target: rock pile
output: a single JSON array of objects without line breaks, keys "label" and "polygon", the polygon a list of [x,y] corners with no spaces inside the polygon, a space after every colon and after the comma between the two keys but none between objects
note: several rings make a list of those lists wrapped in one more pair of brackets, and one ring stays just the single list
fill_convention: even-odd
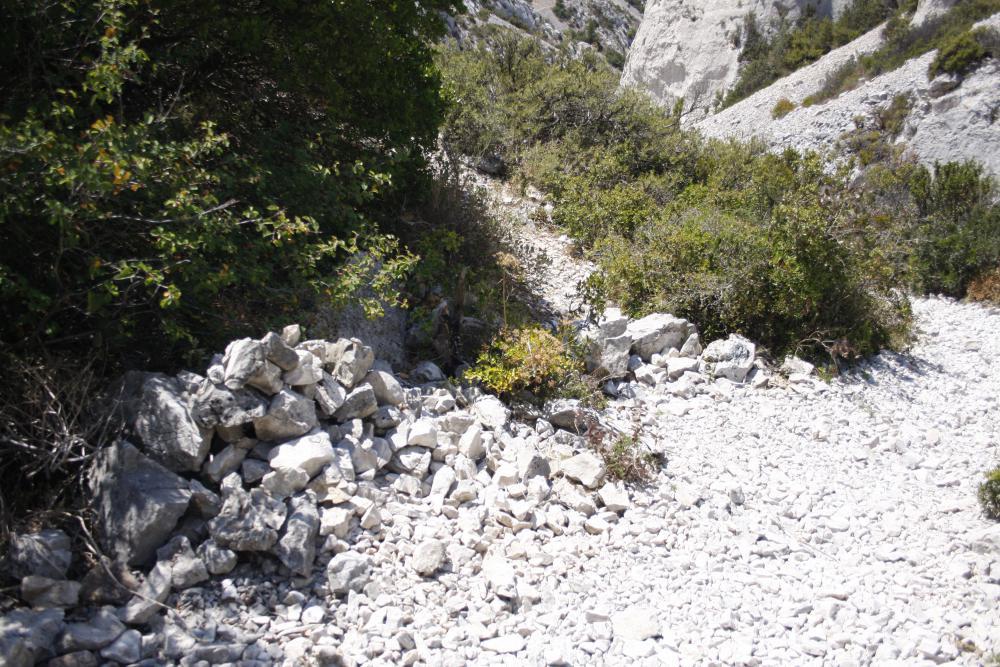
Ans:
[{"label": "rock pile", "polygon": [[[450,384],[439,368],[426,360],[399,377],[360,340],[301,340],[301,329],[292,325],[279,334],[232,342],[203,375],[138,374],[127,379],[135,397],[126,403],[130,437],[102,450],[89,474],[98,539],[109,557],[78,582],[65,579],[71,562],[69,537],[56,529],[13,538],[9,571],[22,578],[21,598],[35,610],[20,610],[0,619],[0,648],[12,666],[53,659],[50,664],[234,662],[296,664],[307,654],[321,663],[360,655],[410,663],[419,655],[407,628],[415,619],[383,605],[372,611],[360,636],[347,623],[325,627],[322,620],[354,618],[361,600],[381,600],[389,592],[386,572],[397,566],[416,581],[462,573],[483,577],[487,588],[476,591],[483,621],[515,601],[530,602],[534,594],[513,575],[519,558],[535,559],[502,546],[507,538],[522,533],[601,535],[630,507],[629,490],[608,478],[604,460],[591,451],[582,433],[606,417],[572,400],[551,401],[530,425],[512,420],[511,411],[497,398]],[[610,309],[598,322],[582,328],[591,370],[605,379],[609,394],[635,398],[658,384],[687,397],[706,391],[706,377],[761,384],[752,344],[737,336],[702,347],[693,324],[661,313],[633,321]],[[225,633],[219,619],[197,632],[184,622],[184,606],[203,607],[211,599],[225,607]],[[515,653],[524,641],[516,634],[484,638],[484,650]],[[271,620],[279,590],[282,621]],[[137,581],[130,567],[149,572]]]}]

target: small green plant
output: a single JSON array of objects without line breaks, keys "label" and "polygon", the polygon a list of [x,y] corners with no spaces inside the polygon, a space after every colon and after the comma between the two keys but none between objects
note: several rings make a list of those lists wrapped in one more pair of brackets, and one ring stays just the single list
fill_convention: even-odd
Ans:
[{"label": "small green plant", "polygon": [[613,435],[598,424],[592,423],[588,429],[587,434],[590,447],[602,457],[608,474],[614,480],[637,483],[651,481],[660,465],[660,457],[646,447],[641,441],[639,433]]},{"label": "small green plant", "polygon": [[478,358],[476,364],[464,375],[467,379],[478,382],[490,392],[506,397],[523,397],[527,394],[534,398],[542,400],[558,394],[560,389],[572,376],[579,376],[581,370],[579,362],[573,359],[563,341],[548,331],[538,326],[530,326],[501,332]]},{"label": "small green plant", "polygon": [[782,118],[792,111],[796,108],[796,104],[787,98],[780,98],[773,108],[771,114],[773,119],[777,119]]},{"label": "small green plant", "polygon": [[985,481],[979,485],[977,495],[980,504],[984,513],[989,519],[1000,520],[1000,465],[987,473]]}]

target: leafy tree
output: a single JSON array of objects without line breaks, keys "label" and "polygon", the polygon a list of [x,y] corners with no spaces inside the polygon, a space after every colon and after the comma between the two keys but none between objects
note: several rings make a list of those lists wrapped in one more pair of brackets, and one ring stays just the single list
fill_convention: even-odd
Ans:
[{"label": "leafy tree", "polygon": [[[428,43],[444,33],[439,12],[458,9],[459,0],[372,3],[360,0],[293,3],[280,0],[81,0],[53,3],[11,0],[0,9],[5,36],[0,55],[0,340],[14,348],[132,350],[168,365],[172,356],[266,324],[265,319],[290,317],[318,299],[342,303],[362,281],[385,286],[412,262],[380,225],[391,218],[404,198],[419,195],[424,154],[433,145],[444,108]],[[345,261],[363,250],[367,261]]]}]

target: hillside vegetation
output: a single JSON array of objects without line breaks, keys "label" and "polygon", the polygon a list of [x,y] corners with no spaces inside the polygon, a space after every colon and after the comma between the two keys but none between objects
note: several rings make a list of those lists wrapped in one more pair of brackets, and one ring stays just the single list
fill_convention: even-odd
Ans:
[{"label": "hillside vegetation", "polygon": [[851,356],[906,343],[908,317],[900,286],[961,296],[972,278],[1000,260],[1000,212],[994,204],[996,185],[974,164],[946,164],[930,170],[902,158],[879,133],[866,139],[883,147],[864,179],[851,179],[851,165],[834,170],[814,154],[771,154],[758,145],[710,141],[680,127],[678,115],[658,108],[636,91],[618,91],[616,77],[595,59],[572,59],[564,54],[546,55],[537,46],[510,33],[498,32],[475,51],[444,50],[440,60],[451,107],[444,128],[445,144],[453,151],[503,160],[512,178],[541,187],[555,202],[553,221],[572,235],[600,266],[589,286],[594,302],[616,301],[633,315],[665,310],[696,321],[709,338],[735,331],[762,342],[774,351]]}]

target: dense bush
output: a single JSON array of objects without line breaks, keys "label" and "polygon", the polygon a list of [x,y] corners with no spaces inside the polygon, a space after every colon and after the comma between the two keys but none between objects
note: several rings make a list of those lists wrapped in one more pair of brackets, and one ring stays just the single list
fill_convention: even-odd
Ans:
[{"label": "dense bush", "polygon": [[465,373],[465,378],[478,382],[491,392],[510,398],[531,397],[542,400],[555,395],[574,376],[579,376],[582,364],[570,354],[569,348],[559,338],[537,325],[501,332],[479,357],[475,365]]},{"label": "dense bush", "polygon": [[975,277],[970,283],[967,290],[968,297],[973,300],[991,304],[996,306],[1000,306],[1000,267],[984,271]]},{"label": "dense bush", "polygon": [[997,50],[993,48],[993,32],[985,28],[980,28],[953,37],[943,43],[929,68],[928,76],[932,78],[944,73],[957,74],[961,75],[974,68],[986,57],[997,55]]},{"label": "dense bush", "polygon": [[986,475],[986,479],[979,486],[977,492],[977,496],[982,509],[985,515],[989,518],[996,520],[1000,520],[1000,467],[990,470]]},{"label": "dense bush", "polygon": [[420,183],[422,154],[433,145],[443,106],[426,41],[444,32],[437,10],[454,8],[451,0],[376,6],[360,0],[333,3],[203,2],[97,0],[79,3],[8,2],[0,12],[5,31],[0,62],[0,340],[12,348],[40,347],[133,356],[129,364],[169,365],[175,357],[267,325],[265,315],[284,320],[316,300],[339,302],[366,278],[344,260],[365,250],[390,279],[412,262],[377,228]]}]

